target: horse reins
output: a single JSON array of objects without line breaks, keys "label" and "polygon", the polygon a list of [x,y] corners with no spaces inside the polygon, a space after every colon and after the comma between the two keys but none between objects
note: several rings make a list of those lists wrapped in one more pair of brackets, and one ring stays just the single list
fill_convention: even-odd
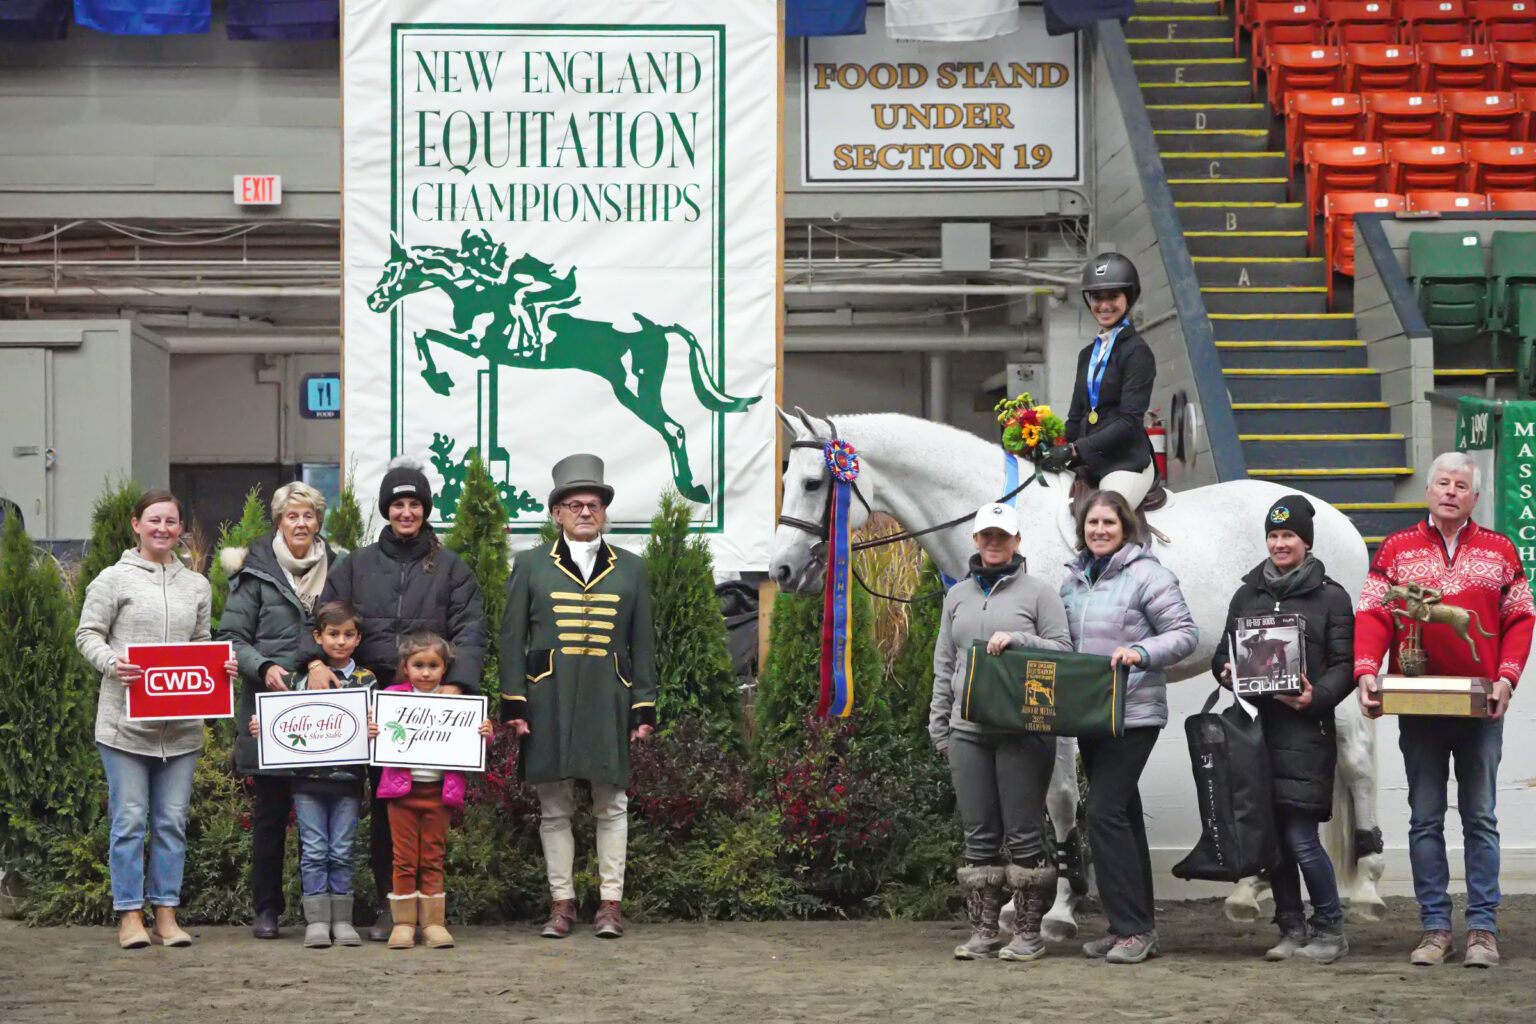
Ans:
[{"label": "horse reins", "polygon": [[[896,533],[852,544],[852,551],[866,550],[917,538],[952,528],[974,519],[978,509],[947,521],[917,530],[904,529]],[[828,524],[832,495],[829,487],[821,524],[781,514],[777,520],[778,524],[792,527],[815,537],[823,547],[829,542]],[[853,576],[863,589],[873,596],[898,603],[910,604],[944,594],[943,590],[905,598],[884,594],[874,590],[862,579],[857,570],[852,569]],[[835,424],[829,417],[827,421],[832,430],[832,438],[796,440],[789,444],[790,449],[810,449],[824,451],[829,441],[839,439]],[[1009,492],[989,504],[1002,504],[1015,497],[1041,476],[1037,471]],[[859,489],[857,479],[850,485],[854,495],[869,513],[875,512]],[[1042,479],[1041,486],[1048,486]]]}]

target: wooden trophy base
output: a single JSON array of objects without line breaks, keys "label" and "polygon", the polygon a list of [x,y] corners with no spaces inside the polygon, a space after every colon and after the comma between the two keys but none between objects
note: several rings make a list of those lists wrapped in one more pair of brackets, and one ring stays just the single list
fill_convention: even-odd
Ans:
[{"label": "wooden trophy base", "polygon": [[1382,714],[1476,718],[1486,718],[1492,686],[1490,680],[1470,677],[1420,676],[1385,675],[1379,681]]}]

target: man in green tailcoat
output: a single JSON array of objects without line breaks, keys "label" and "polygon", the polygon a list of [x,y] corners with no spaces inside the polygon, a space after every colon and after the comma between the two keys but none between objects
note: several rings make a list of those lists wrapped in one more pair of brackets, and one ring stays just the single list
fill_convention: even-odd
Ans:
[{"label": "man in green tailcoat", "polygon": [[627,842],[627,795],[630,743],[649,738],[656,724],[655,642],[650,603],[650,586],[643,561],[631,552],[611,548],[601,536],[614,491],[603,482],[604,464],[596,456],[578,453],[555,464],[549,504],[562,535],[551,545],[540,545],[516,555],[508,582],[500,648],[500,673],[503,716],[520,739],[519,767],[522,777],[536,788],[541,808],[540,832],[553,904],[542,934],[549,938],[565,938],[578,917],[572,875],[575,847],[571,823],[578,779],[591,784],[600,880],[600,904],[594,922],[597,936],[617,939],[626,927],[621,912]]}]

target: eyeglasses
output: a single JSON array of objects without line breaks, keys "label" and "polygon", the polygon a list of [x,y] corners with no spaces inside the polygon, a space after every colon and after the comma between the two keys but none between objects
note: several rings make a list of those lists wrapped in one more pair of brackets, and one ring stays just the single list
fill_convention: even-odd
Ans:
[{"label": "eyeglasses", "polygon": [[558,506],[565,509],[574,515],[580,516],[584,511],[595,516],[604,508],[601,503],[594,501],[585,502],[579,501],[570,501],[562,503]]}]

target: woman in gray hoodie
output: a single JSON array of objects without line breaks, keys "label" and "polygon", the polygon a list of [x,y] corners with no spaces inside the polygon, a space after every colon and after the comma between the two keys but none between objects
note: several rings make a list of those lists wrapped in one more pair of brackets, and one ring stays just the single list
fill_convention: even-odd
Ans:
[{"label": "woman in gray hoodie", "polygon": [[[973,535],[977,550],[970,563],[971,574],[951,588],[945,599],[935,651],[929,731],[937,750],[948,759],[964,831],[964,863],[957,871],[973,935],[953,951],[956,959],[976,959],[996,955],[1005,960],[1032,961],[1045,954],[1040,923],[1056,882],[1056,869],[1047,861],[1044,843],[1044,800],[1054,762],[1054,737],[990,731],[962,718],[956,696],[963,684],[973,643],[984,642],[992,655],[1010,646],[1065,651],[1072,647],[1062,602],[1047,584],[1027,574],[1019,549],[1019,529],[1016,511],[1006,504],[983,506],[974,520]],[[1004,948],[998,932],[1005,885],[1014,892],[1017,915],[1013,940]]]},{"label": "woman in gray hoodie", "polygon": [[[76,636],[78,650],[101,675],[94,735],[109,783],[109,862],[114,909],[120,914],[119,943],[126,950],[150,945],[187,946],[193,940],[176,922],[185,856],[186,825],[195,767],[203,744],[204,720],[130,721],[126,712],[126,687],[143,676],[142,668],[126,660],[129,644],[207,641],[210,637],[211,591],[207,579],[180,563],[175,554],[183,530],[181,502],[167,490],[150,490],[137,503],[131,525],[140,542],[89,583]],[[146,892],[155,912],[153,932],[146,932],[142,914]],[[232,683],[238,678],[238,665],[233,659],[225,665]],[[146,876],[145,828],[152,832]]]},{"label": "woman in gray hoodie", "polygon": [[1095,876],[1110,929],[1106,936],[1084,945],[1085,954],[1115,963],[1141,963],[1156,951],[1152,872],[1138,783],[1159,733],[1168,721],[1165,669],[1187,657],[1198,645],[1198,633],[1176,577],[1140,544],[1136,517],[1120,493],[1100,490],[1080,507],[1076,519],[1078,553],[1061,590],[1076,651],[1109,656],[1113,664],[1129,666],[1123,737],[1079,740],[1088,786],[1086,813]]}]

